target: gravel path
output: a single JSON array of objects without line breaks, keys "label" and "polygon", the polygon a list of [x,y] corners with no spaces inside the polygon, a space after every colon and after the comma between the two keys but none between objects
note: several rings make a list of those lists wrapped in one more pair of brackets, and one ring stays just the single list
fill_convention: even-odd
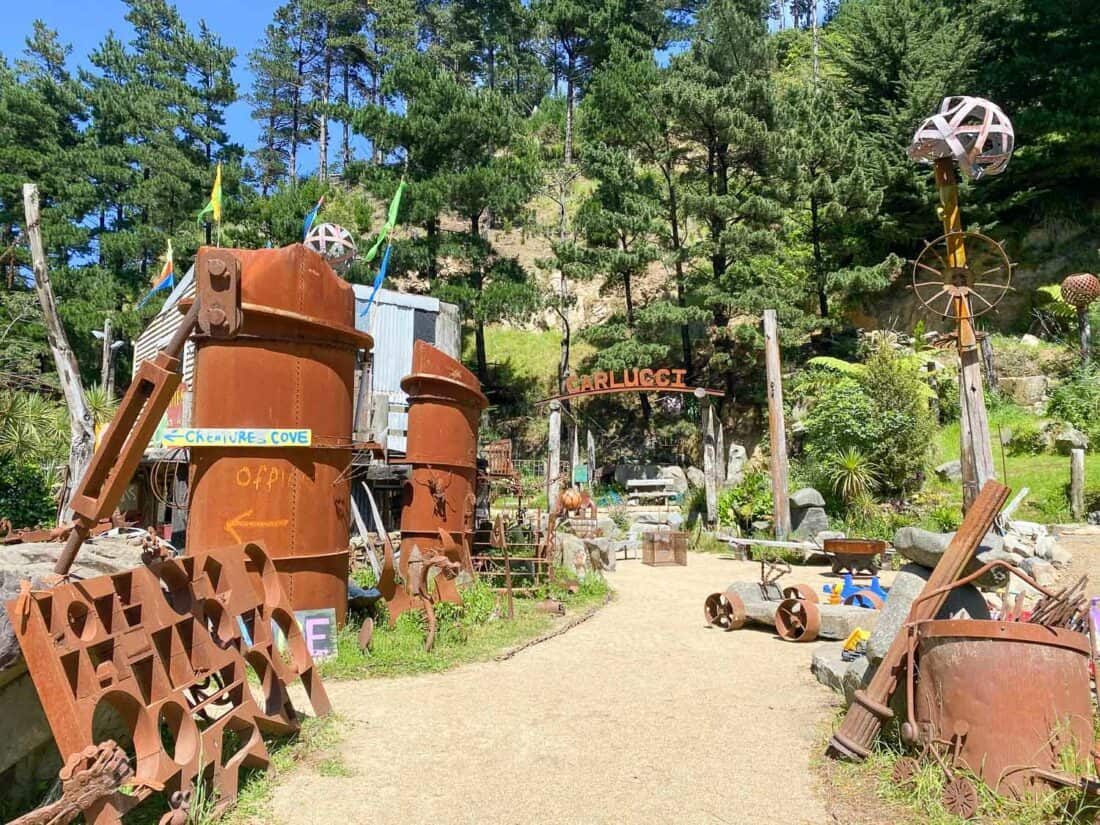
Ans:
[{"label": "gravel path", "polygon": [[[702,619],[703,598],[734,580],[757,580],[759,565],[692,553],[687,568],[651,568],[629,560],[608,576],[619,597],[592,619],[509,660],[467,665],[442,674],[328,684],[329,694],[347,726],[340,750],[351,777],[326,777],[306,768],[280,782],[273,801],[276,822],[291,824],[416,823],[818,823],[829,819],[814,791],[810,760],[834,705],[829,693],[812,679],[809,667],[816,644],[781,643],[772,633],[748,630],[728,634],[707,628]],[[821,584],[820,568],[798,568],[785,581]]]}]

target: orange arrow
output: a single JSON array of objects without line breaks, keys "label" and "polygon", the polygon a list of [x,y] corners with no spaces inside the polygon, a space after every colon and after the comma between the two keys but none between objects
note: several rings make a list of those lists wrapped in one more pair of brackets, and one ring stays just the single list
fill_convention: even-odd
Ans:
[{"label": "orange arrow", "polygon": [[226,521],[224,527],[233,539],[235,543],[243,543],[239,534],[236,528],[261,528],[284,527],[290,523],[288,518],[269,520],[249,520],[248,517],[252,515],[253,510],[247,510],[234,517]]}]

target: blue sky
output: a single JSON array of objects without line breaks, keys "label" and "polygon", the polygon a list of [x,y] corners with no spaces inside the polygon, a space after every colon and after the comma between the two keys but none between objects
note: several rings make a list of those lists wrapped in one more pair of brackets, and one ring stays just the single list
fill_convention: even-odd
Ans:
[{"label": "blue sky", "polygon": [[[0,52],[11,61],[21,54],[35,19],[42,19],[49,27],[58,31],[61,41],[72,46],[71,67],[85,62],[87,54],[95,48],[111,29],[127,43],[134,34],[124,18],[127,7],[117,0],[39,0],[32,2],[4,0],[3,23],[0,27]],[[247,53],[256,47],[281,0],[177,0],[176,5],[189,25],[195,28],[201,18],[220,36],[225,44],[238,50],[233,73],[241,96],[249,91],[251,80],[247,67]],[[250,150],[256,147],[257,124],[250,119],[248,103],[239,99],[227,112],[227,124],[232,138]]]}]

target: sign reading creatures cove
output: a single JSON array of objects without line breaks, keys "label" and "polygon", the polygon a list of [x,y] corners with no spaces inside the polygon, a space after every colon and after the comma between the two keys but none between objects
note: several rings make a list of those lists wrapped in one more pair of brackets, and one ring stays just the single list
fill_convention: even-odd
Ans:
[{"label": "sign reading creatures cove", "polygon": [[689,386],[684,381],[687,371],[682,369],[658,368],[632,368],[620,370],[597,371],[589,375],[571,376],[565,380],[565,394],[544,399],[536,403],[541,404],[556,400],[595,395],[625,392],[663,392],[692,393],[701,397],[705,395],[723,396],[723,391]]}]

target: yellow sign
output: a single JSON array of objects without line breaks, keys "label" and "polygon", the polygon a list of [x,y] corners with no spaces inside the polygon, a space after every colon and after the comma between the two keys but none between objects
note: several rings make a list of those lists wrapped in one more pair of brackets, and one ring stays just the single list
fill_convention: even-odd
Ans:
[{"label": "yellow sign", "polygon": [[161,443],[164,448],[194,447],[309,447],[312,442],[312,431],[308,429],[278,429],[270,428],[248,429],[224,428],[166,428],[162,433]]}]

